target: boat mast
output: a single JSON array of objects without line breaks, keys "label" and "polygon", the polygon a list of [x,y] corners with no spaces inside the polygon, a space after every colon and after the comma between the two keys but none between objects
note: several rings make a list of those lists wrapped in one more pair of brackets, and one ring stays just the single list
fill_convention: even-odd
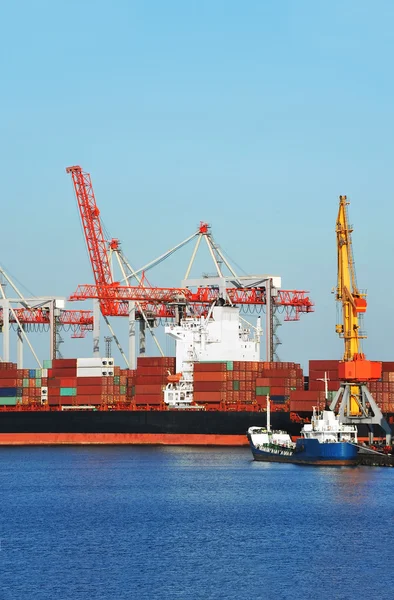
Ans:
[{"label": "boat mast", "polygon": [[[316,379],[319,381],[323,381],[325,385],[325,409],[329,408],[328,407],[328,386],[329,376],[328,378],[327,373],[325,370],[324,377],[325,378],[320,378]],[[320,410],[320,407],[319,408]]]},{"label": "boat mast", "polygon": [[268,433],[269,432],[271,431],[270,422],[270,398],[268,393],[267,396],[267,423],[266,428]]}]

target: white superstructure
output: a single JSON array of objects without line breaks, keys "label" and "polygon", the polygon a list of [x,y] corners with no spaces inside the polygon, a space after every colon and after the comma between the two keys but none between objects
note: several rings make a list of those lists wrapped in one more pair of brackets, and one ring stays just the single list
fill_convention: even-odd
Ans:
[{"label": "white superstructure", "polygon": [[316,411],[316,407],[313,407],[313,413],[310,424],[305,424],[301,430],[301,437],[308,438],[318,439],[319,443],[338,442],[352,442],[357,444],[357,426],[350,424],[345,424],[341,422],[340,417],[330,410],[325,410],[320,413]]},{"label": "white superstructure", "polygon": [[194,318],[184,318],[179,325],[166,326],[165,332],[176,340],[176,372],[183,374],[179,384],[168,384],[165,393],[165,402],[172,406],[182,408],[189,406],[193,399],[193,371],[195,362],[214,361],[260,361],[260,340],[262,333],[259,317],[254,337],[249,329],[242,326],[239,313],[239,308],[231,306],[214,306],[206,317]]}]

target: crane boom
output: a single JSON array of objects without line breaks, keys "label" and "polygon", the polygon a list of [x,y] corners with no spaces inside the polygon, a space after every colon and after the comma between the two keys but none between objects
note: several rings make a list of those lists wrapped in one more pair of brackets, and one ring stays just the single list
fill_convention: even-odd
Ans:
[{"label": "crane boom", "polygon": [[[80,166],[73,166],[66,168],[66,173],[71,173],[87,246],[96,285],[100,291],[117,284],[114,283],[108,256],[107,247],[102,228],[100,217],[100,212],[97,206],[91,179],[89,173],[84,172]],[[112,300],[105,297],[100,298],[100,304],[104,310],[104,314],[112,313],[116,308]]]},{"label": "crane boom", "polygon": [[360,334],[359,315],[365,313],[367,307],[366,294],[360,292],[357,286],[351,236],[353,230],[349,224],[347,207],[349,203],[346,196],[339,196],[339,209],[336,224],[338,271],[336,298],[342,305],[342,323],[336,325],[336,331],[344,341],[344,350],[343,361],[339,366],[339,375],[342,380],[367,381],[373,379],[379,379],[381,375],[381,363],[373,362],[366,360],[361,348],[361,340],[367,336]]},{"label": "crane boom", "polygon": [[346,196],[340,196],[339,209],[336,225],[338,268],[338,274],[336,298],[342,305],[342,313],[343,323],[335,327],[338,334],[344,339],[345,345],[343,360],[348,361],[364,358],[361,348],[361,339],[366,337],[359,332],[359,313],[366,313],[367,303],[365,293],[360,293],[357,287],[351,237],[352,229],[349,224],[347,208],[348,204]]}]

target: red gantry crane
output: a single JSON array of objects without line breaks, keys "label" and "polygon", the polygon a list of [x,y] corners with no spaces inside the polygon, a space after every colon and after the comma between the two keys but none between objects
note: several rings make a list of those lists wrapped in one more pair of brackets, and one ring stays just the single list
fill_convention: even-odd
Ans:
[{"label": "red gantry crane", "polygon": [[[228,303],[242,306],[269,307],[283,307],[286,312],[285,320],[292,321],[299,320],[301,314],[312,312],[314,305],[305,291],[275,289],[275,294],[272,294],[272,281],[269,275],[256,286],[241,287],[240,280],[245,278],[238,278],[213,240],[207,223],[202,222],[195,233],[160,257],[138,271],[132,273],[130,277],[134,277],[141,283],[137,286],[123,285],[114,281],[107,252],[118,251],[120,243],[115,238],[107,242],[104,237],[99,211],[96,202],[90,175],[84,172],[80,166],[73,166],[66,169],[72,178],[95,282],[94,284],[79,285],[75,293],[70,296],[70,300],[78,301],[89,299],[98,299],[102,316],[130,316],[130,303],[136,303],[139,318],[146,320],[146,313],[151,318],[175,319],[185,314],[185,309],[194,316],[208,313],[209,307],[221,298]],[[224,289],[217,285],[198,286],[194,291],[189,287],[169,288],[147,287],[138,276],[196,237],[197,241],[187,272],[188,276],[193,261],[202,238],[205,238],[219,275],[223,279],[218,261],[225,263],[230,269],[234,283]],[[268,358],[272,360],[272,346]]]}]

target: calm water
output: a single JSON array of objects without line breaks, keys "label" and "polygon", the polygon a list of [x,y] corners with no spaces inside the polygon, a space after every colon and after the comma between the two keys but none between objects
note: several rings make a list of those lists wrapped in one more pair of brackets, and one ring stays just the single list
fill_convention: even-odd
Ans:
[{"label": "calm water", "polygon": [[248,449],[210,449],[113,447],[109,448],[20,448],[0,450],[0,566],[0,600],[20,599],[49,600],[160,599],[315,599],[392,598],[394,511],[393,505],[394,469],[364,468],[320,468],[254,463]]}]

